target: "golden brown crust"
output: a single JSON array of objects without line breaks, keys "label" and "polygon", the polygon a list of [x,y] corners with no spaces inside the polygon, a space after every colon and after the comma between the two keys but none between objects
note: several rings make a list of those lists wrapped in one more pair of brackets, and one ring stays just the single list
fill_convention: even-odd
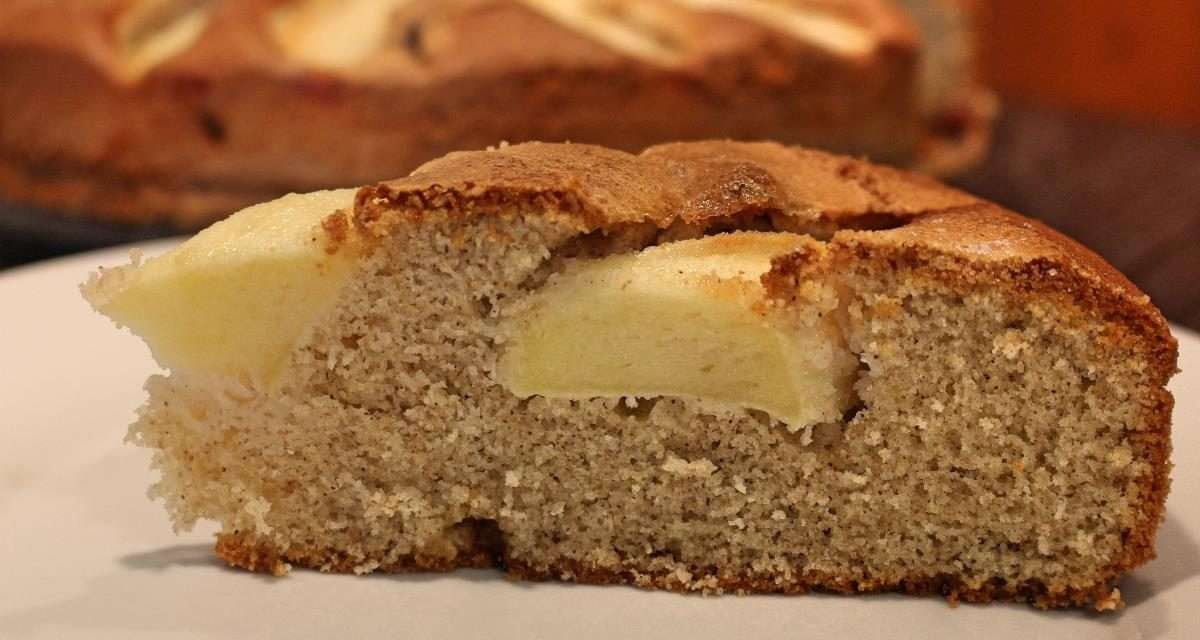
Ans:
[{"label": "golden brown crust", "polygon": [[[8,198],[125,221],[168,221],[193,228],[238,208],[282,193],[352,185],[406,173],[421,162],[458,148],[481,148],[498,140],[589,140],[632,151],[663,140],[725,136],[800,142],[902,162],[922,162],[943,151],[927,141],[947,138],[945,130],[916,106],[919,43],[912,25],[891,2],[880,0],[809,0],[868,32],[876,43],[865,53],[834,53],[751,19],[680,7],[656,24],[679,49],[667,60],[644,59],[548,17],[515,0],[473,0],[457,3],[414,2],[397,16],[399,35],[350,68],[320,68],[291,56],[267,25],[278,0],[211,1],[212,13],[194,44],[138,75],[131,72],[118,28],[134,0],[73,3],[51,0],[13,0],[0,9],[0,162],[7,166],[0,190]],[[985,119],[971,122],[970,131],[986,130]]]},{"label": "golden brown crust", "polygon": [[[691,581],[683,582],[675,571],[642,571],[608,568],[575,561],[543,567],[534,567],[506,555],[503,550],[487,544],[460,549],[456,556],[410,554],[375,570],[389,573],[448,572],[463,568],[497,568],[511,579],[531,581],[562,581],[601,585],[626,585],[679,592],[802,594],[818,592],[846,595],[893,592],[924,596],[937,595],[944,597],[953,606],[959,602],[984,603],[999,601],[1027,602],[1043,609],[1088,606],[1104,611],[1123,607],[1119,591],[1112,586],[1112,578],[1091,585],[1052,591],[1038,581],[1010,584],[997,580],[973,586],[952,575],[924,575],[892,576],[876,579],[801,569],[790,576],[724,574],[711,567],[690,567]],[[335,551],[311,550],[280,552],[269,545],[238,534],[218,535],[215,554],[234,568],[282,576],[293,566],[343,573],[353,573],[356,563]]]},{"label": "golden brown crust", "polygon": [[926,178],[833,154],[770,143],[709,141],[652,146],[637,156],[596,146],[532,143],[509,146],[485,152],[456,152],[422,166],[407,177],[361,189],[358,199],[360,220],[368,226],[393,215],[439,208],[464,212],[495,212],[514,204],[552,205],[561,212],[578,214],[594,230],[625,224],[650,223],[663,229],[677,222],[696,223],[749,213],[780,213],[793,220],[811,223],[830,222],[852,226],[856,220],[882,214],[899,221],[934,211],[981,206],[980,200]]}]

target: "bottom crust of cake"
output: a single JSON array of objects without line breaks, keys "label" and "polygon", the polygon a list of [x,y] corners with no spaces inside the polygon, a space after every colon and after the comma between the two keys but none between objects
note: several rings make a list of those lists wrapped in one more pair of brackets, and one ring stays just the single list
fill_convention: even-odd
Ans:
[{"label": "bottom crust of cake", "polygon": [[[473,542],[450,557],[438,554],[410,554],[374,570],[387,573],[450,572],[460,569],[499,569],[509,579],[520,581],[558,581],[597,585],[624,585],[682,593],[725,594],[806,594],[812,592],[844,595],[898,593],[916,596],[943,596],[952,607],[961,602],[980,604],[1006,601],[1028,603],[1041,609],[1090,606],[1099,612],[1124,608],[1120,592],[1109,580],[1081,587],[1052,589],[1040,581],[1032,580],[1013,585],[999,578],[975,586],[951,574],[895,576],[867,580],[829,573],[802,570],[789,574],[747,575],[745,570],[695,566],[691,571],[625,568],[609,569],[567,559],[545,567],[534,567],[508,555],[502,535],[494,528],[476,527],[471,538]],[[335,573],[354,573],[358,563],[333,550],[293,550],[283,553],[269,545],[240,534],[219,534],[214,553],[231,567],[283,577],[293,566]]]}]

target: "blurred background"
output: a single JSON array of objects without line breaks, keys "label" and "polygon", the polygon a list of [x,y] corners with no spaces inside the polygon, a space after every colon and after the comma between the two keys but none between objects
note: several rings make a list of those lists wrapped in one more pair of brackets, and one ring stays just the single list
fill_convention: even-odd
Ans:
[{"label": "blurred background", "polygon": [[[1170,320],[1200,330],[1200,3],[1196,0],[966,0],[975,13],[979,76],[1001,98],[990,151],[978,165],[949,181],[980,195],[1045,221],[1102,254],[1151,295]],[[170,233],[170,227],[110,228],[102,226],[76,227],[47,234],[27,217],[11,217],[0,229],[0,270],[82,249]]]},{"label": "blurred background", "polygon": [[1004,104],[991,153],[983,164],[955,181],[959,185],[1016,210],[1040,218],[1105,256],[1147,292],[1170,320],[1200,330],[1200,3],[1195,0],[1049,0],[984,0],[979,3],[979,60],[985,80],[1002,96]]}]

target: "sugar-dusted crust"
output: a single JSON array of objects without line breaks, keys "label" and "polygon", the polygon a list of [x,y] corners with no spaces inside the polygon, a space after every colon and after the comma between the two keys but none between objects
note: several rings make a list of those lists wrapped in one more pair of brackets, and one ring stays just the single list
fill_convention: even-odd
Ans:
[{"label": "sugar-dusted crust", "polygon": [[[387,40],[354,65],[327,69],[295,57],[270,27],[277,0],[212,0],[205,27],[194,43],[144,71],[132,70],[121,28],[136,0],[59,1],[12,0],[0,8],[0,153],[0,192],[5,198],[127,222],[168,222],[194,228],[244,206],[284,193],[353,185],[404,174],[422,162],[455,149],[481,148],[501,140],[575,140],[634,150],[663,140],[725,137],[781,140],[820,146],[943,170],[968,162],[981,152],[991,113],[961,98],[976,94],[967,78],[955,81],[963,90],[939,103],[931,114],[918,98],[921,46],[912,23],[888,0],[810,0],[810,4],[869,34],[874,44],[868,50],[833,52],[754,19],[685,7],[686,2],[654,4],[670,14],[622,27],[633,33],[634,49],[588,34],[522,0],[468,0],[435,4],[417,0],[401,8]],[[180,0],[163,6],[205,4]],[[599,17],[623,23],[633,18]]]},{"label": "sugar-dusted crust", "polygon": [[[783,585],[729,577],[715,584],[725,590],[896,590],[943,593],[962,600],[1024,599],[1046,607],[1091,603],[1109,609],[1120,600],[1110,589],[1117,577],[1154,557],[1154,539],[1169,487],[1170,421],[1173,399],[1165,384],[1176,371],[1177,345],[1160,313],[1132,283],[1096,254],[1044,225],[926,178],[826,153],[765,143],[701,142],[652,147],[639,155],[580,145],[525,144],[484,152],[457,153],[427,164],[406,178],[360,189],[354,217],[356,228],[367,236],[384,237],[433,210],[461,216],[496,215],[514,210],[548,211],[573,217],[585,232],[598,241],[621,242],[635,237],[634,246],[726,228],[763,228],[806,231],[829,239],[812,249],[778,259],[763,281],[772,295],[786,299],[806,275],[825,272],[844,273],[863,268],[886,272],[902,271],[961,292],[1000,291],[1016,305],[1031,302],[1053,306],[1080,327],[1100,327],[1100,342],[1140,355],[1150,364],[1143,374],[1153,392],[1141,403],[1142,425],[1129,436],[1151,470],[1138,479],[1140,502],[1137,525],[1125,534],[1123,552],[1090,584],[1052,590],[1037,583],[964,585],[951,576],[882,577],[869,583],[849,583],[837,576],[801,576]],[[594,582],[629,582],[629,576],[566,566],[531,570],[508,565],[514,576],[562,577]],[[296,564],[337,569],[338,563],[320,553],[287,558]],[[227,539],[222,555],[231,562],[246,567],[245,550]],[[670,587],[667,578],[648,577],[649,584]]]}]

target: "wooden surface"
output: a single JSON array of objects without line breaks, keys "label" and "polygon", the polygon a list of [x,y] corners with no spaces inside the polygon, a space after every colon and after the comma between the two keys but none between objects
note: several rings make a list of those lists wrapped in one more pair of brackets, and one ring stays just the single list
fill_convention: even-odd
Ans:
[{"label": "wooden surface", "polygon": [[[1025,214],[1038,217],[1101,253],[1147,292],[1170,319],[1200,331],[1200,135],[1183,134],[1170,129],[1121,125],[1057,112],[1009,106],[998,125],[994,148],[985,164],[954,182],[958,185]],[[36,229],[37,219],[26,218],[23,227],[0,229],[0,267],[64,253],[87,246],[135,239],[130,231],[46,225]],[[138,235],[152,235],[153,230],[138,230]]]},{"label": "wooden surface", "polygon": [[984,78],[1004,95],[1045,104],[1079,108],[1092,112],[1180,124],[1200,129],[1200,0],[971,0],[979,7],[979,48]]}]

